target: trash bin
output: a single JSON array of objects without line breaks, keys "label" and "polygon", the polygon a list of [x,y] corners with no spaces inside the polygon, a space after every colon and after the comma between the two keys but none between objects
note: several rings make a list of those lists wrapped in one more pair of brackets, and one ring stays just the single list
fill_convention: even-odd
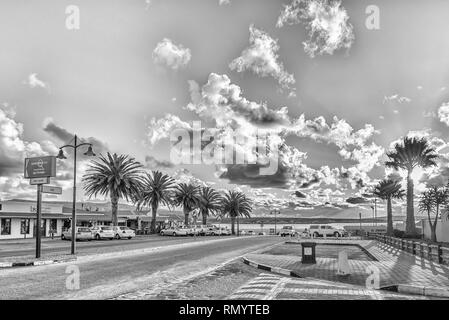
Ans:
[{"label": "trash bin", "polygon": [[316,262],[315,250],[316,244],[315,242],[303,242],[301,243],[302,249],[302,263],[305,264],[315,264]]}]

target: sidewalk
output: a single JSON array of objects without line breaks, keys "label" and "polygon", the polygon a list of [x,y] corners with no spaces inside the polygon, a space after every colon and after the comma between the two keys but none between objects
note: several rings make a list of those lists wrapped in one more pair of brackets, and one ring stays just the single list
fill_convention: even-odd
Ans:
[{"label": "sidewalk", "polygon": [[405,295],[376,290],[369,290],[359,286],[349,285],[339,283],[310,279],[295,279],[268,274],[261,274],[261,275],[245,284],[228,297],[229,300],[428,300],[430,297]]},{"label": "sidewalk", "polygon": [[[365,286],[368,277],[372,271],[378,269],[380,277],[380,287],[386,287],[401,284],[432,287],[449,287],[449,268],[447,267],[410,254],[373,240],[358,240],[357,243],[367,250],[379,261],[367,261],[351,259],[348,260],[351,273],[348,277],[337,276],[338,264],[338,260],[334,258],[323,258],[317,257],[317,264],[308,265],[302,265],[300,255],[247,254],[245,258],[254,263],[270,267],[286,269],[291,271],[302,277],[309,277],[355,285]],[[300,249],[300,244],[291,244],[291,246],[298,246]],[[317,241],[318,245],[321,241]]]}]

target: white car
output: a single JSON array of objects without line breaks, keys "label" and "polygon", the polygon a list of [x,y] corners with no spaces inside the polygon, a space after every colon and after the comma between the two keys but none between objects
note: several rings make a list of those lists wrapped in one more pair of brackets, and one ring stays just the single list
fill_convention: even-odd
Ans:
[{"label": "white car", "polygon": [[343,237],[347,235],[347,233],[344,229],[340,228],[337,228],[330,225],[311,225],[309,230],[309,234],[314,237],[325,237],[323,236],[330,237]]},{"label": "white car", "polygon": [[115,233],[112,227],[110,226],[96,226],[91,228],[92,235],[93,239],[97,240],[104,239],[110,239],[110,240],[114,239],[115,235]]},{"label": "white car", "polygon": [[136,236],[135,231],[127,227],[123,226],[114,226],[113,228],[115,235],[115,239],[121,239],[125,238],[130,239],[134,238]]},{"label": "white car", "polygon": [[167,235],[170,236],[185,236],[189,235],[190,231],[190,228],[181,228],[169,227],[171,228],[164,229],[160,231],[160,235],[163,236]]},{"label": "white car", "polygon": [[[92,240],[92,234],[91,230],[87,227],[76,227],[76,240],[88,240],[88,241]],[[63,232],[62,231],[61,239],[64,240],[70,240],[72,237],[72,231],[70,227],[69,229]]]},{"label": "white car", "polygon": [[293,226],[283,226],[280,232],[279,233],[281,237],[291,236],[292,237],[296,235],[297,233]]}]

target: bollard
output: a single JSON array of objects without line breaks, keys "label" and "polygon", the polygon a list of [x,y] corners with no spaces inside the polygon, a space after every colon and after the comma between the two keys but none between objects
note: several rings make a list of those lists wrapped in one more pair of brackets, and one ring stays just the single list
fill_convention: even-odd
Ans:
[{"label": "bollard", "polygon": [[350,270],[348,260],[347,252],[343,250],[344,251],[340,251],[338,257],[338,268],[337,275],[344,276],[350,275]]}]

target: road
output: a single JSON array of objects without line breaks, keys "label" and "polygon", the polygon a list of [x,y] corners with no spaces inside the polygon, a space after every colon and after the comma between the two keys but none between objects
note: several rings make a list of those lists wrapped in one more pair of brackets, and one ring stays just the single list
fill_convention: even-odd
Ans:
[{"label": "road", "polygon": [[[43,266],[8,269],[0,270],[0,299],[108,299],[129,293],[142,291],[155,293],[169,286],[187,281],[215,270],[242,255],[282,241],[279,237],[259,236],[251,237],[226,238],[197,241],[186,238],[173,240],[169,238],[159,239],[158,247],[165,243],[166,247],[153,252],[123,257],[118,257],[89,261],[83,261]],[[69,279],[73,279],[73,269],[79,269],[80,289],[70,291],[66,284]],[[180,246],[178,241],[190,241],[189,244]]]},{"label": "road", "polygon": [[[207,239],[202,237],[197,237],[197,240],[193,237],[164,237],[157,235],[150,236],[137,236],[136,238],[129,240],[125,239],[121,240],[106,240],[84,241],[76,241],[77,254],[101,252],[114,250],[114,248],[118,246],[122,249],[130,248],[135,249],[148,247],[149,245],[154,246],[159,244],[172,243],[188,242]],[[0,241],[0,258],[34,255],[35,253],[35,239],[19,239],[17,240],[4,240]],[[63,240],[59,238],[52,239],[48,238],[43,238],[41,246],[42,254],[53,254],[57,253],[66,254],[70,254],[71,241]],[[209,239],[218,238],[220,237],[206,237]]]}]

